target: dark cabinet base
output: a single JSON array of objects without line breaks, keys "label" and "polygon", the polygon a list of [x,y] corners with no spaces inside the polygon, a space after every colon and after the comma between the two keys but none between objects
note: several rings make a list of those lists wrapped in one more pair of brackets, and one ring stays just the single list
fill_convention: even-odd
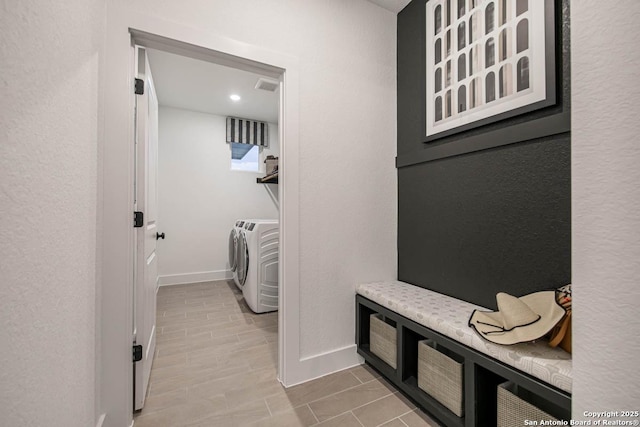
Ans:
[{"label": "dark cabinet base", "polygon": [[[368,363],[408,396],[415,401],[420,408],[446,426],[464,427],[481,426],[497,426],[497,389],[500,384],[510,381],[546,402],[545,408],[549,414],[559,419],[571,420],[571,396],[567,393],[487,356],[441,334],[414,322],[360,295],[356,295],[356,341],[358,352]],[[457,416],[438,401],[418,387],[418,342],[426,339],[431,340],[439,347],[463,360],[463,380],[464,414],[461,418]],[[395,322],[397,337],[397,368],[394,369],[370,351],[369,338],[370,316],[376,312]]]}]

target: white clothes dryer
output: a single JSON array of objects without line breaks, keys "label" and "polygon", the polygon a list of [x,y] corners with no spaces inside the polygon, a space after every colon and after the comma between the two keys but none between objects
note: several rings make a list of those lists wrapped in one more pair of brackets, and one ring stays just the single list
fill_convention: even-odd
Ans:
[{"label": "white clothes dryer", "polygon": [[237,220],[234,225],[230,233],[229,238],[229,263],[230,269],[232,273],[233,280],[237,287],[241,290],[242,288],[238,279],[238,273],[237,269],[239,248],[238,248],[241,230],[247,220]]},{"label": "white clothes dryer", "polygon": [[[279,252],[279,220],[248,220],[243,227],[238,246],[240,256],[237,261],[238,280],[241,285],[245,300],[253,312],[260,313],[278,310],[278,274]],[[246,248],[243,255],[242,247]]]}]

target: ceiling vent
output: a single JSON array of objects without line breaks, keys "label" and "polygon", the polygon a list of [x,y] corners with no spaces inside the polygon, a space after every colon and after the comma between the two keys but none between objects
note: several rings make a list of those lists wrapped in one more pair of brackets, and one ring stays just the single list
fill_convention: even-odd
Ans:
[{"label": "ceiling vent", "polygon": [[267,91],[274,92],[278,89],[279,83],[278,81],[265,78],[259,78],[255,86],[255,89],[258,89]]}]

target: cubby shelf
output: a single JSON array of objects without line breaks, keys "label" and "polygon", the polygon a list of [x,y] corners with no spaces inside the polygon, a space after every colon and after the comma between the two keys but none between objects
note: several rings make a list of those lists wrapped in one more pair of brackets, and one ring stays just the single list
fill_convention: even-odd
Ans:
[{"label": "cubby shelf", "polygon": [[[365,361],[416,403],[420,408],[446,426],[455,427],[497,426],[497,388],[499,384],[510,381],[552,404],[554,411],[550,414],[560,419],[569,420],[571,411],[571,396],[567,393],[472,349],[439,333],[410,320],[360,295],[356,295],[356,337],[357,351]],[[463,360],[463,379],[464,415],[459,417],[427,393],[418,387],[417,361],[418,357],[418,340],[427,339],[434,341],[437,345],[458,356]],[[397,343],[397,368],[393,369],[371,351],[369,339],[370,316],[375,313],[381,314],[396,323]]]}]

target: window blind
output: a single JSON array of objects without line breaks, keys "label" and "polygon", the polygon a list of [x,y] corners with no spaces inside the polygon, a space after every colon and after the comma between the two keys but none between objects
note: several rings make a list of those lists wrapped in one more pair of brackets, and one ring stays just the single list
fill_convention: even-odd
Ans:
[{"label": "window blind", "polygon": [[268,123],[233,117],[227,117],[226,122],[226,128],[227,132],[226,139],[227,143],[238,143],[268,147]]}]

